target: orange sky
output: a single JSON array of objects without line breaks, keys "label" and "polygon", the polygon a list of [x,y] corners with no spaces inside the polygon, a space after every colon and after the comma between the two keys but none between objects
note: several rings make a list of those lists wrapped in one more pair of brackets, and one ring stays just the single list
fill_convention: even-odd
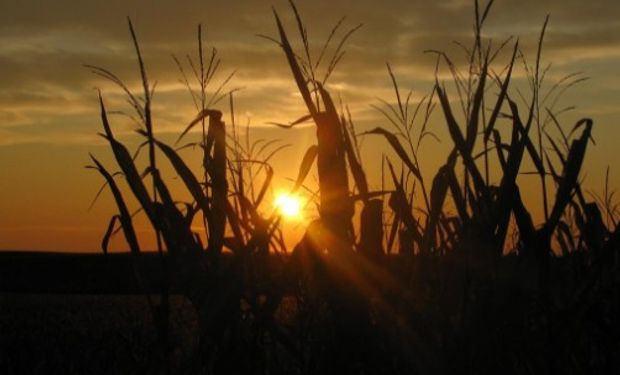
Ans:
[{"label": "orange sky", "polygon": [[[139,78],[125,17],[131,16],[137,29],[151,81],[158,81],[154,105],[155,131],[161,139],[172,141],[195,115],[190,98],[182,84],[171,55],[194,54],[196,25],[203,22],[206,42],[217,47],[222,59],[220,79],[235,69],[237,73],[229,86],[244,88],[236,94],[237,121],[251,124],[251,138],[278,139],[291,145],[273,163],[276,174],[275,188],[290,187],[305,149],[314,142],[314,130],[308,126],[288,131],[265,124],[270,121],[289,122],[306,113],[280,48],[256,34],[277,35],[269,4],[261,1],[201,1],[173,2],[120,1],[92,2],[61,0],[52,2],[6,1],[0,6],[0,249],[79,251],[97,251],[109,218],[116,212],[111,197],[105,192],[90,212],[88,208],[103,180],[95,173],[85,169],[90,151],[110,167],[114,166],[105,142],[96,136],[100,126],[95,88],[101,88],[112,110],[127,110],[121,92],[84,68],[83,64],[98,65],[112,70],[138,91]],[[445,50],[462,64],[462,52],[452,41],[470,42],[473,8],[470,1],[392,1],[338,1],[321,0],[300,4],[314,52],[318,51],[334,23],[345,14],[347,27],[364,24],[347,45],[347,52],[327,88],[349,106],[358,130],[389,125],[371,105],[380,105],[378,98],[394,101],[385,62],[389,60],[403,89],[413,88],[415,99],[429,92],[433,83],[434,57],[422,51],[429,49]],[[582,175],[587,190],[602,191],[606,166],[611,166],[611,187],[620,186],[620,154],[617,149],[620,91],[620,2],[613,0],[578,1],[574,0],[498,0],[490,15],[486,33],[499,41],[512,34],[519,37],[525,54],[532,62],[538,34],[546,13],[551,13],[542,64],[553,63],[546,79],[547,88],[567,74],[581,72],[590,79],[565,93],[557,108],[576,105],[575,109],[560,118],[567,129],[580,117],[593,117],[596,147],[590,149]],[[420,150],[421,163],[429,181],[451,146],[440,112],[435,112],[430,125],[443,142],[427,141]],[[362,157],[373,188],[379,188],[380,159],[387,146],[379,137],[363,140]],[[113,116],[112,123],[121,140],[135,146],[139,139],[133,132],[136,127],[123,117]],[[536,207],[540,196],[530,177],[521,177],[529,207]],[[291,33],[295,30],[286,1],[273,1]],[[522,66],[515,73],[515,84],[527,95]],[[114,251],[126,247],[119,236],[112,244]],[[191,150],[182,155],[199,159]]]}]

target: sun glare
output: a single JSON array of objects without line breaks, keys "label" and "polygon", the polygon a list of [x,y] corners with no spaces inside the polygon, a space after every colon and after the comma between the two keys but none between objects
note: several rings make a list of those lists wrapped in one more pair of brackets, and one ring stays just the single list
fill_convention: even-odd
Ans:
[{"label": "sun glare", "polygon": [[275,206],[278,210],[285,218],[290,219],[300,219],[302,216],[301,210],[302,208],[301,200],[298,196],[292,195],[288,193],[279,193],[276,197],[274,202]]}]

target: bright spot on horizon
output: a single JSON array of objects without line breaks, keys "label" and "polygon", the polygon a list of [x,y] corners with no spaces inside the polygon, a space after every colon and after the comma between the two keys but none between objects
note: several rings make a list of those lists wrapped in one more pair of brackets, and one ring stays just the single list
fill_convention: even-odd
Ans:
[{"label": "bright spot on horizon", "polygon": [[278,211],[287,219],[291,219],[296,220],[301,219],[302,215],[301,211],[302,207],[301,199],[297,196],[288,193],[282,192],[283,193],[278,193],[275,199],[274,204]]}]

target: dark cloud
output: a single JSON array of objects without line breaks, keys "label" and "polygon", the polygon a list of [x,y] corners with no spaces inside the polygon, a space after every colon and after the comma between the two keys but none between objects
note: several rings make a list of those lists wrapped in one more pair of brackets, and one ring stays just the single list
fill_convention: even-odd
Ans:
[{"label": "dark cloud", "polygon": [[[150,79],[159,83],[156,106],[163,131],[176,131],[194,112],[186,91],[179,83],[180,74],[170,55],[175,54],[185,63],[186,54],[195,56],[196,24],[203,22],[207,46],[216,45],[222,60],[221,79],[233,70],[238,70],[230,87],[244,87],[237,95],[238,109],[258,126],[268,121],[283,121],[299,115],[303,110],[296,96],[286,63],[277,45],[256,35],[277,36],[272,14],[268,6],[258,1],[214,2],[133,1],[88,2],[61,0],[52,2],[25,1],[18,3],[4,3],[0,18],[0,103],[2,127],[20,125],[33,127],[42,123],[66,122],[73,115],[72,123],[88,121],[89,115],[96,124],[96,108],[93,104],[94,87],[101,87],[114,108],[124,109],[120,92],[84,68],[83,64],[92,64],[110,69],[139,93],[140,87],[136,62],[125,19],[126,14],[133,18],[147,66]],[[404,89],[427,90],[434,79],[436,56],[423,52],[428,49],[445,50],[459,67],[466,63],[465,55],[453,41],[471,43],[473,8],[471,1],[455,0],[441,2],[393,0],[380,3],[369,0],[360,1],[318,2],[298,5],[308,29],[312,50],[316,56],[336,21],[343,15],[347,16],[342,32],[362,21],[365,25],[349,41],[345,57],[331,79],[333,89],[352,107],[367,115],[368,105],[376,101],[376,97],[391,98],[391,89],[385,66],[386,60],[391,63]],[[545,45],[544,58],[555,63],[558,77],[579,69],[593,75],[605,66],[595,65],[593,61],[614,61],[619,58],[620,6],[617,1],[601,0],[589,2],[550,0],[540,2],[505,0],[494,5],[485,24],[488,35],[500,40],[512,35],[520,36],[523,52],[533,57],[542,23],[547,12],[552,14]],[[293,40],[297,42],[294,18],[284,0],[275,4]],[[84,138],[95,126],[72,127],[59,126],[53,129],[67,132],[65,139],[75,136]],[[498,69],[508,56],[498,60]]]}]

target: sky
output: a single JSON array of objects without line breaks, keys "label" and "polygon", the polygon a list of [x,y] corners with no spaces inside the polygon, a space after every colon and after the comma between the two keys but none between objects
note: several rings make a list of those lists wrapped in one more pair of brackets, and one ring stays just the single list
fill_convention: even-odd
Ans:
[{"label": "sky", "polygon": [[[197,113],[171,55],[177,55],[184,64],[187,53],[195,57],[197,24],[202,23],[205,45],[216,47],[222,62],[215,83],[235,72],[227,87],[241,89],[235,93],[235,121],[249,125],[251,139],[276,139],[282,144],[291,144],[272,161],[276,174],[274,189],[290,188],[305,149],[314,143],[314,127],[306,125],[287,130],[267,124],[291,122],[306,113],[282,52],[276,44],[257,35],[278,36],[271,6],[279,12],[289,33],[296,31],[293,15],[285,0],[261,1],[152,1],[4,0],[0,2],[0,249],[23,250],[98,251],[109,218],[117,212],[107,191],[90,207],[103,181],[95,172],[85,169],[91,152],[112,169],[114,163],[104,141],[96,134],[101,131],[96,90],[100,88],[111,111],[128,111],[122,92],[84,66],[88,64],[107,68],[125,81],[131,90],[140,90],[139,73],[126,19],[127,15],[133,20],[151,82],[157,82],[153,107],[156,136],[172,142]],[[389,123],[373,106],[395,101],[386,65],[390,62],[402,90],[412,89],[415,101],[430,92],[435,80],[435,55],[423,52],[430,49],[446,51],[462,69],[463,51],[453,40],[470,46],[474,11],[472,0],[431,0],[298,1],[298,6],[307,27],[313,53],[317,54],[335,23],[345,15],[344,30],[363,24],[345,45],[346,53],[328,83],[329,92],[348,106],[359,133],[377,126],[390,127]],[[595,147],[590,148],[581,177],[587,190],[601,194],[609,165],[611,189],[620,185],[620,154],[617,149],[620,91],[620,5],[617,0],[496,0],[483,31],[486,38],[493,38],[497,46],[510,35],[518,38],[528,65],[534,61],[538,36],[547,13],[550,17],[542,55],[543,67],[552,64],[545,77],[546,89],[573,72],[588,79],[566,91],[555,108],[576,107],[558,117],[567,130],[581,117],[593,118]],[[450,151],[451,142],[438,110],[428,124],[441,140],[427,139],[419,151],[423,172],[429,180]],[[379,188],[380,160],[389,147],[383,140],[367,136],[362,138],[362,158],[374,190]],[[122,116],[111,116],[112,124],[120,139],[135,148],[139,141],[134,123]],[[527,201],[535,214],[540,214],[540,191],[528,187],[532,177],[522,176]],[[522,63],[515,71],[515,85],[525,97],[529,95]],[[228,103],[222,102],[217,105],[225,114],[225,121],[230,122]],[[120,236],[112,242],[112,249],[122,250],[125,246]],[[441,68],[438,79],[450,83],[446,68]],[[190,160],[199,160],[191,150],[183,155]],[[300,231],[300,223],[287,223],[291,230]],[[508,56],[503,52],[498,58],[506,64]],[[148,232],[144,222],[138,231]]]}]

